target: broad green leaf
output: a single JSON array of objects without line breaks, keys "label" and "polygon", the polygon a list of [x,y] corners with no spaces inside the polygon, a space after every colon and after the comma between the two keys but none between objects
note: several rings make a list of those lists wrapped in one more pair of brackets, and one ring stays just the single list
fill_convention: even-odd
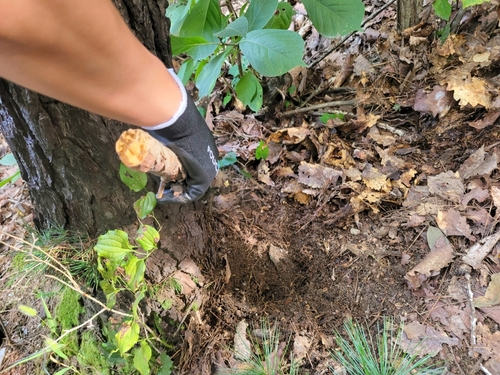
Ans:
[{"label": "broad green leaf", "polygon": [[335,37],[344,35],[359,29],[363,20],[364,14],[364,6],[361,0],[304,0],[302,1],[313,24],[320,34],[329,37]]},{"label": "broad green leaf", "polygon": [[146,186],[147,182],[147,177],[146,173],[133,171],[122,163],[121,162],[119,172],[121,180],[124,183],[134,192],[138,192]]},{"label": "broad green leaf", "polygon": [[119,230],[111,230],[104,234],[98,237],[98,241],[94,248],[98,255],[100,257],[111,260],[117,262],[122,261],[126,255],[132,251],[132,247],[128,240],[128,235],[126,232]]},{"label": "broad green leaf", "polygon": [[217,0],[199,0],[192,8],[189,12],[180,30],[179,35],[183,37],[202,36],[208,41],[213,42],[217,40],[214,34],[224,29],[227,23],[227,21],[222,14]]},{"label": "broad green leaf", "polygon": [[263,30],[250,31],[244,39],[240,42],[240,47],[246,58],[256,71],[265,76],[279,76],[284,74],[296,66],[306,66],[302,59],[304,48],[304,42],[300,35],[294,32],[287,30],[280,30],[267,29]]},{"label": "broad green leaf", "polygon": [[181,4],[180,2],[174,3],[175,2],[170,2],[168,7],[166,11],[166,17],[170,19],[170,34],[178,36],[181,28],[188,13],[190,8],[191,8],[191,4],[192,0],[189,0],[187,4]]},{"label": "broad green leaf", "polygon": [[183,62],[177,74],[179,78],[185,86],[188,83],[193,73],[196,68],[196,61],[190,58]]},{"label": "broad green leaf", "polygon": [[160,238],[159,232],[154,228],[148,225],[141,225],[138,231],[138,234],[136,238],[136,242],[145,250],[149,252],[152,250],[157,248],[157,244]]},{"label": "broad green leaf", "polygon": [[172,51],[173,55],[178,55],[184,52],[191,56],[193,60],[198,61],[206,58],[214,52],[218,45],[218,43],[212,42],[208,42],[205,38],[198,36],[181,37],[175,36],[171,36],[170,40],[171,40]]},{"label": "broad green leaf", "polygon": [[2,180],[0,180],[0,188],[4,186],[9,183],[15,183],[20,177],[20,171],[18,170],[15,172],[10,176]]},{"label": "broad green leaf", "polygon": [[137,215],[141,220],[148,216],[154,209],[156,206],[157,202],[155,194],[149,191],[146,195],[137,200],[134,204],[134,209]]},{"label": "broad green leaf", "polygon": [[259,81],[252,71],[248,70],[241,78],[235,86],[235,90],[238,98],[245,106],[249,106],[252,110],[252,111],[256,112],[262,107],[263,101],[263,90],[261,85]]},{"label": "broad green leaf", "polygon": [[218,165],[220,169],[221,168],[226,167],[235,163],[236,163],[237,159],[237,155],[232,151],[229,151],[224,157],[218,161]]},{"label": "broad green leaf", "polygon": [[248,31],[258,30],[263,28],[268,22],[271,18],[276,10],[278,2],[278,0],[251,0],[245,15],[248,20]]},{"label": "broad green leaf", "polygon": [[245,36],[248,30],[248,21],[246,17],[243,16],[228,24],[226,28],[220,32],[213,35],[220,38],[225,38],[238,36],[243,37]]},{"label": "broad green leaf", "polygon": [[276,11],[268,23],[264,27],[264,29],[283,29],[285,30],[289,28],[291,23],[293,14],[293,10],[292,6],[288,3],[284,2],[279,2]]},{"label": "broad green leaf", "polygon": [[28,316],[33,317],[37,316],[38,314],[37,310],[31,307],[24,305],[19,305],[18,308],[20,312]]},{"label": "broad green leaf", "polygon": [[106,300],[106,306],[109,308],[113,308],[116,303],[116,296],[119,291],[119,290],[114,287],[109,281],[105,280],[100,280],[99,284],[102,290],[105,294]]},{"label": "broad green leaf", "polygon": [[0,165],[6,166],[10,166],[17,165],[17,162],[13,154],[11,153],[9,153],[0,159]]},{"label": "broad green leaf", "polygon": [[269,148],[263,140],[260,140],[259,143],[258,147],[256,149],[255,156],[256,160],[266,159],[268,156],[269,152]]},{"label": "broad green leaf", "polygon": [[62,351],[62,350],[65,346],[65,345],[58,342],[56,342],[52,339],[50,338],[46,338],[46,345],[48,349],[54,352],[60,357],[66,360],[68,360],[68,358]]},{"label": "broad green leaf", "polygon": [[488,2],[491,0],[462,0],[462,4],[464,9],[475,5],[479,5],[486,2]]},{"label": "broad green leaf", "polygon": [[201,98],[210,94],[214,87],[221,70],[224,61],[232,49],[232,46],[210,60],[204,67],[196,79],[196,85],[199,91],[199,97]]},{"label": "broad green leaf", "polygon": [[173,364],[173,363],[170,357],[164,353],[161,353],[160,356],[161,367],[159,370],[158,375],[170,375],[172,370]]},{"label": "broad green leaf", "polygon": [[131,320],[126,320],[128,321],[123,322],[119,330],[116,334],[115,337],[120,354],[122,355],[127,352],[138,342],[139,338],[140,327],[135,321]]},{"label": "broad green leaf", "polygon": [[129,278],[127,284],[130,289],[135,292],[140,284],[144,280],[145,264],[144,259],[140,259],[135,256],[129,256],[128,260],[124,266],[125,273]]},{"label": "broad green leaf", "polygon": [[451,12],[452,8],[450,3],[446,0],[435,0],[433,4],[433,8],[437,16],[447,21],[449,21],[450,15],[451,17]]},{"label": "broad green leaf", "polygon": [[140,341],[140,347],[134,350],[134,356],[133,360],[134,366],[139,372],[140,374],[145,375],[150,375],[149,361],[151,358],[152,351],[150,346],[144,341]]}]

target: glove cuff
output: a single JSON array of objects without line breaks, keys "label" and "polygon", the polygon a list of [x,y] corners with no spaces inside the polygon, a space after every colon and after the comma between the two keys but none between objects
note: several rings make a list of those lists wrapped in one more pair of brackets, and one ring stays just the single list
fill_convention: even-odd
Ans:
[{"label": "glove cuff", "polygon": [[179,107],[173,117],[172,117],[167,121],[152,127],[147,127],[147,130],[157,130],[165,128],[175,123],[185,111],[187,107],[188,101],[188,96],[185,88],[179,77],[175,73],[172,68],[167,70],[177,84],[181,92],[181,102]]}]

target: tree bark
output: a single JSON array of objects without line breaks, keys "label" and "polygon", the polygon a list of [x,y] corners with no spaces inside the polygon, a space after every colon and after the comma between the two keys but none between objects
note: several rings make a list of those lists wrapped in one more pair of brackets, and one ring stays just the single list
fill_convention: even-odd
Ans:
[{"label": "tree bark", "polygon": [[422,0],[397,0],[397,18],[398,28],[400,32],[419,23],[419,15],[422,10]]},{"label": "tree bark", "polygon": [[[22,177],[26,181],[36,212],[35,223],[39,229],[59,227],[87,232],[91,235],[129,224],[135,219],[132,204],[135,197],[120,180],[118,174],[119,162],[114,145],[121,132],[127,129],[126,125],[87,112],[35,93],[5,80],[0,80],[0,128],[18,162]],[[165,13],[168,2],[163,0],[115,0],[116,5],[125,20],[142,43],[162,60],[167,67],[171,67],[171,52],[168,37],[169,25]]]}]

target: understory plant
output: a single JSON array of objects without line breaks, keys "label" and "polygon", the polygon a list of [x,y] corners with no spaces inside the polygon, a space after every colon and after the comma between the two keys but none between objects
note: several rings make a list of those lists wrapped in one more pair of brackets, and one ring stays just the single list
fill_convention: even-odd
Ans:
[{"label": "understory plant", "polygon": [[[229,66],[230,83],[228,96],[223,99],[226,103],[233,93],[246,106],[257,112],[262,106],[263,89],[259,79],[263,76],[268,77],[281,76],[296,66],[303,66],[304,41],[298,33],[288,30],[292,22],[293,8],[288,2],[275,0],[253,0],[245,2],[238,12],[234,9],[230,0],[221,3],[230,10],[228,15],[223,14],[218,0],[189,0],[173,2],[169,7],[166,14],[171,20],[171,37],[172,51],[174,55],[185,54],[189,57],[184,61],[178,73],[184,84],[192,77],[198,89],[199,96],[203,97],[211,93],[224,65]],[[324,36],[331,37],[340,36],[359,29],[364,15],[364,6],[361,0],[301,0],[315,28]]]},{"label": "understory plant", "polygon": [[[361,326],[355,323],[351,320],[347,320],[344,325],[348,339],[346,339],[338,332],[335,333],[335,340],[340,349],[333,352],[332,357],[343,366],[348,375],[407,375],[411,374],[420,375],[438,375],[443,374],[446,369],[441,367],[437,368],[429,364],[431,357],[430,355],[419,357],[419,348],[418,344],[409,354],[404,352],[398,343],[402,333],[401,325],[394,336],[394,327],[392,319],[385,318],[383,322],[383,326],[376,340]],[[332,373],[336,375],[341,373],[335,371],[332,367]]]}]

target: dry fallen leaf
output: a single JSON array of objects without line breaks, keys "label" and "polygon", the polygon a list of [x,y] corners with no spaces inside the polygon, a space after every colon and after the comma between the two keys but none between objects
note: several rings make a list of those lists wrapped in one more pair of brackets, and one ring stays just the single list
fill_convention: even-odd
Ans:
[{"label": "dry fallen leaf", "polygon": [[500,213],[498,212],[500,209],[500,188],[496,186],[492,186],[490,189],[491,196],[493,200],[494,206],[496,207],[497,211],[497,217]]},{"label": "dry fallen leaf", "polygon": [[490,252],[499,240],[500,238],[500,231],[485,238],[481,239],[470,248],[467,252],[467,254],[462,257],[462,261],[475,269],[479,267],[484,259]]},{"label": "dry fallen leaf", "polygon": [[250,359],[252,354],[250,341],[247,339],[247,335],[246,330],[247,332],[248,324],[244,321],[246,320],[242,320],[237,324],[234,339],[234,348],[235,358],[240,359],[238,360],[246,361]]},{"label": "dry fallen leaf", "polygon": [[462,216],[458,210],[451,208],[447,211],[439,211],[436,220],[439,227],[447,236],[453,235],[464,236],[471,240],[471,241],[475,241],[475,239],[472,235],[470,226],[466,223],[466,218]]},{"label": "dry fallen leaf", "polygon": [[424,258],[424,259],[406,274],[405,278],[409,281],[410,285],[413,289],[419,288],[427,278],[438,275],[441,269],[449,264],[453,260],[454,254],[453,248],[442,233],[437,239],[430,239],[430,236],[437,231],[440,230],[430,226],[427,235],[431,250]]},{"label": "dry fallen leaf", "polygon": [[403,328],[403,333],[400,338],[400,344],[403,350],[408,353],[413,353],[417,352],[419,356],[429,355],[432,357],[438,354],[442,349],[442,345],[446,344],[450,346],[456,346],[461,342],[455,337],[449,337],[443,332],[438,331],[433,326],[425,325],[415,321],[407,324]]},{"label": "dry fallen leaf", "polygon": [[462,199],[464,194],[465,188],[459,174],[451,171],[447,171],[438,175],[428,177],[428,185],[430,193],[453,202],[460,203]]},{"label": "dry fallen leaf", "polygon": [[288,144],[297,144],[303,141],[306,137],[310,135],[309,129],[302,127],[295,127],[293,128],[281,129],[274,133],[269,137],[269,141],[277,143]]},{"label": "dry fallen leaf", "polygon": [[464,195],[464,196],[461,203],[463,206],[467,206],[469,202],[473,199],[474,199],[479,203],[481,203],[485,201],[490,195],[488,191],[479,187],[474,187],[471,191]]},{"label": "dry fallen leaf", "polygon": [[455,100],[459,101],[460,106],[463,107],[469,104],[473,107],[480,105],[487,109],[491,107],[491,97],[488,91],[488,84],[486,80],[476,77],[470,77],[462,78],[460,71],[451,72],[447,79],[447,91],[453,91],[453,96]]},{"label": "dry fallen leaf", "polygon": [[474,299],[474,306],[478,308],[487,307],[491,307],[500,304],[500,272],[495,274],[491,275],[491,280],[488,286],[484,296],[480,296]]},{"label": "dry fallen leaf", "polygon": [[383,191],[387,192],[390,191],[391,186],[390,182],[385,174],[379,172],[377,168],[373,167],[369,162],[364,169],[362,173],[362,178],[367,187],[374,190],[379,191]]},{"label": "dry fallen leaf", "polygon": [[493,110],[486,113],[486,114],[482,119],[470,122],[468,124],[478,130],[483,129],[491,125],[493,125],[500,116],[500,110]]},{"label": "dry fallen leaf", "polygon": [[320,165],[302,162],[298,169],[299,171],[299,175],[298,180],[299,182],[312,188],[322,188],[329,184],[336,184],[339,178],[342,177],[343,173],[332,168],[327,167]]},{"label": "dry fallen leaf", "polygon": [[463,180],[467,180],[471,177],[481,175],[489,175],[493,170],[497,169],[498,157],[496,152],[489,156],[487,156],[483,145],[479,149],[466,159],[459,169],[458,172],[460,176]]},{"label": "dry fallen leaf", "polygon": [[264,159],[262,159],[259,164],[257,169],[258,175],[258,180],[264,183],[269,186],[273,186],[275,185],[270,176],[270,172],[269,167]]},{"label": "dry fallen leaf", "polygon": [[452,92],[446,91],[444,87],[436,85],[430,93],[425,93],[421,88],[417,91],[415,99],[414,110],[419,112],[430,113],[435,117],[439,115],[440,118],[444,117],[449,111],[454,103],[453,96]]}]

